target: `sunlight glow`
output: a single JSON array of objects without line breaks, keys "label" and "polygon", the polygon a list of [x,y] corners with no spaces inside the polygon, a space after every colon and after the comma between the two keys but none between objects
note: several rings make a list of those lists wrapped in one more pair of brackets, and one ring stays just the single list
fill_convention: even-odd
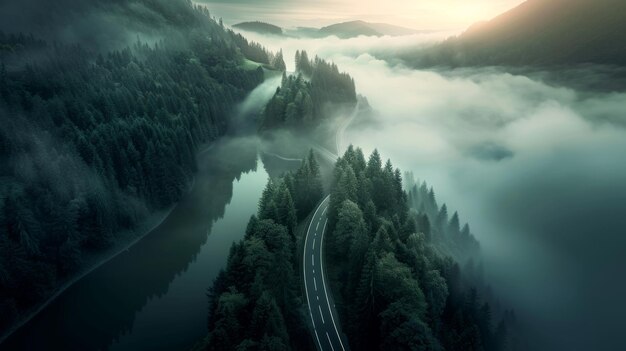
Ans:
[{"label": "sunlight glow", "polygon": [[487,20],[500,13],[524,1],[522,0],[476,0],[472,1],[450,0],[427,1],[421,0],[400,0],[390,1],[368,0],[363,1],[355,0],[344,0],[340,2],[333,2],[347,13],[351,12],[354,17],[366,16],[373,20],[388,21],[394,24],[416,27],[428,27],[438,29],[445,29],[441,27],[456,27],[461,26],[465,27],[477,21]]},{"label": "sunlight glow", "polygon": [[390,0],[386,1],[370,0],[311,1],[297,0],[287,1],[275,0],[253,1],[254,0],[228,2],[221,0],[195,0],[199,3],[205,3],[218,15],[232,22],[255,20],[272,21],[276,24],[287,27],[306,26],[323,26],[343,21],[362,20],[373,22],[382,22],[417,29],[444,30],[461,30],[477,22],[491,19],[497,15],[520,4],[525,0]]}]

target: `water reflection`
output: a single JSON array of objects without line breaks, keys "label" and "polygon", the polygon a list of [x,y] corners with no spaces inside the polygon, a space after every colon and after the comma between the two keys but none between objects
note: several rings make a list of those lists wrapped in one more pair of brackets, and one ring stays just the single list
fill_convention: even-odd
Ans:
[{"label": "water reflection", "polygon": [[[259,195],[265,182],[266,174],[256,175],[257,165],[256,139],[234,138],[219,143],[198,162],[200,167],[193,190],[186,195],[164,222],[137,244],[79,281],[65,292],[31,321],[12,336],[5,346],[9,349],[38,350],[48,349],[81,350],[108,349],[114,341],[132,333],[137,315],[150,301],[168,295],[173,280],[184,274],[197,259],[212,227],[221,224],[218,220],[224,217],[225,211],[233,196],[233,180],[242,178],[242,174],[248,173],[253,177],[251,187],[257,187]],[[243,191],[242,196],[249,197],[250,207],[234,209],[235,216],[242,215],[241,226],[234,225],[230,228],[221,228],[224,233],[219,243],[226,256],[231,242],[241,237],[248,217],[254,212],[258,198],[255,192]],[[149,336],[160,344],[158,348],[167,349],[176,344],[182,345],[191,341],[185,340],[189,335],[171,335],[173,345],[163,338],[153,337],[167,331],[154,329]],[[200,283],[205,286],[194,295],[203,296],[211,281],[210,275],[214,275],[223,264],[223,260],[202,268]],[[206,300],[191,308],[201,311],[201,321],[206,320]],[[179,293],[184,297],[194,293],[195,286],[187,286]],[[201,324],[185,326],[203,334],[206,330]],[[172,316],[179,315],[177,311],[170,311]],[[183,323],[186,318],[178,321]]]},{"label": "water reflection", "polygon": [[247,136],[258,112],[272,94],[280,80],[275,78],[268,80],[253,91],[234,113],[233,122],[237,124],[239,133],[232,132],[198,155],[198,170],[193,188],[162,223],[138,243],[80,280],[68,289],[2,344],[2,350],[155,350],[187,349],[206,334],[207,306],[206,292],[218,272],[224,266],[232,242],[242,238],[249,218],[256,211],[257,203],[268,177],[265,167],[258,167],[259,140],[254,136]]}]

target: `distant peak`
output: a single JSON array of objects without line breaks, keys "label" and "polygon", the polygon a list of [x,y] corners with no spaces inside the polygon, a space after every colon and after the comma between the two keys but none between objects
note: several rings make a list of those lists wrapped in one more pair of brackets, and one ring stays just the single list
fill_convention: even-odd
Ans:
[{"label": "distant peak", "polygon": [[250,21],[248,22],[243,22],[233,25],[234,28],[236,28],[252,32],[256,32],[261,34],[265,34],[282,35],[284,30],[280,27],[269,23],[258,21]]}]

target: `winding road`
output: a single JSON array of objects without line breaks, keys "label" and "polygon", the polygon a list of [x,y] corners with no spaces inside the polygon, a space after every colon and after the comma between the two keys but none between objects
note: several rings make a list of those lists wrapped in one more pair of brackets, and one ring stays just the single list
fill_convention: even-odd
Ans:
[{"label": "winding road", "polygon": [[337,152],[340,155],[345,150],[344,139],[344,135],[346,130],[360,111],[361,99],[358,99],[353,111],[341,124],[337,131],[335,139]]},{"label": "winding road", "polygon": [[313,329],[316,345],[320,351],[330,351],[349,350],[346,340],[342,337],[341,327],[326,280],[323,263],[323,240],[327,225],[327,213],[330,196],[327,196],[319,205],[314,213],[306,233],[303,258],[303,274],[308,307]]},{"label": "winding road", "polygon": [[[339,320],[326,279],[323,263],[323,240],[327,225],[327,212],[329,204],[330,194],[321,201],[316,209],[309,224],[305,239],[303,257],[303,273],[306,297],[317,349],[321,351],[340,351],[350,350],[347,341],[341,330],[341,326]],[[359,100],[350,116],[343,121],[337,130],[335,139],[337,154],[313,142],[312,147],[321,155],[334,163],[343,151],[343,135],[348,126],[359,112],[360,104]]]},{"label": "winding road", "polygon": [[[346,339],[342,332],[340,323],[325,275],[323,263],[323,241],[325,232],[327,228],[327,212],[329,204],[330,195],[328,195],[319,204],[314,213],[307,229],[304,246],[302,269],[307,303],[312,325],[316,348],[321,351],[343,351],[350,350]],[[314,142],[310,142],[311,147],[320,155],[332,163],[336,162],[344,148],[343,135],[345,131],[360,110],[360,99],[355,106],[353,112],[339,124],[335,138],[337,154]],[[301,161],[301,159],[289,158],[268,151],[264,153],[286,161]]]},{"label": "winding road", "polygon": [[335,141],[336,153],[329,150],[325,147],[318,144],[312,141],[310,146],[322,156],[333,162],[335,162],[339,157],[346,149],[344,139],[344,135],[347,128],[358,114],[360,110],[361,100],[358,100],[351,114],[341,122],[337,129],[335,137]]}]

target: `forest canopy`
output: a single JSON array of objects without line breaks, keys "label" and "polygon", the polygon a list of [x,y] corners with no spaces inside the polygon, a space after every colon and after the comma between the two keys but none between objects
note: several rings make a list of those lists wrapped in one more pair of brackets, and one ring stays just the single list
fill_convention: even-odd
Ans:
[{"label": "forest canopy", "polygon": [[[269,64],[277,56],[227,29],[205,9],[182,0],[159,8],[160,1],[145,1],[153,11],[161,11],[164,18],[174,16],[161,31],[159,40],[149,43],[137,37],[131,45],[104,52],[76,43],[51,42],[27,33],[0,33],[0,189],[0,331],[8,327],[24,312],[50,295],[52,290],[82,267],[83,258],[114,245],[119,232],[131,230],[151,212],[166,208],[179,199],[190,185],[195,169],[195,153],[204,144],[215,139],[227,130],[232,109],[249,92],[264,80],[264,68],[246,69],[242,63],[247,59]],[[168,12],[174,5],[180,11],[175,14]]]},{"label": "forest canopy", "polygon": [[348,74],[340,72],[338,66],[316,57],[313,60],[309,59],[306,51],[298,51],[295,56],[296,70],[295,74],[284,74],[281,85],[277,90],[273,98],[268,102],[260,122],[260,129],[269,129],[281,127],[310,127],[328,117],[327,110],[330,104],[355,104],[357,99],[354,80]]},{"label": "forest canopy", "polygon": [[310,348],[307,326],[301,312],[303,300],[300,292],[298,241],[297,225],[299,219],[306,218],[322,197],[323,191],[320,170],[312,151],[297,171],[288,173],[277,179],[270,179],[259,202],[258,214],[250,219],[244,240],[232,245],[226,269],[219,274],[210,290],[209,331],[207,338],[197,346],[197,350],[301,350]]},{"label": "forest canopy", "polygon": [[511,311],[493,311],[491,296],[481,280],[473,262],[479,258],[477,242],[469,231],[469,225],[460,230],[458,213],[448,217],[446,204],[438,209],[433,190],[423,184],[419,187],[413,185],[410,174],[406,182],[411,188],[408,194],[403,187],[403,179],[399,169],[394,168],[390,160],[384,163],[376,149],[366,161],[361,149],[350,146],[343,156],[336,162],[328,212],[330,229],[327,241],[330,272],[337,307],[352,348],[360,350],[509,350],[515,347],[507,330],[514,320]]},{"label": "forest canopy", "polygon": [[[438,207],[433,191],[424,184],[416,185],[411,174],[407,172],[404,183],[399,169],[394,168],[390,160],[384,163],[376,150],[366,159],[361,149],[350,146],[334,167],[328,212],[329,233],[324,242],[329,278],[342,325],[354,350],[457,350],[484,351],[517,349],[514,330],[515,316],[511,310],[501,310],[480,277],[480,269],[473,263],[480,258],[478,244],[466,224],[461,230],[458,213],[448,217],[446,204]],[[197,345],[197,350],[306,350],[315,348],[309,329],[307,306],[300,290],[293,287],[302,279],[300,269],[303,229],[322,196],[322,185],[309,186],[320,182],[315,160],[311,153],[297,171],[269,181],[260,201],[258,214],[250,219],[245,239],[233,245],[226,268],[215,281],[210,293],[209,333],[207,339]],[[303,201],[303,193],[309,200]]]}]

